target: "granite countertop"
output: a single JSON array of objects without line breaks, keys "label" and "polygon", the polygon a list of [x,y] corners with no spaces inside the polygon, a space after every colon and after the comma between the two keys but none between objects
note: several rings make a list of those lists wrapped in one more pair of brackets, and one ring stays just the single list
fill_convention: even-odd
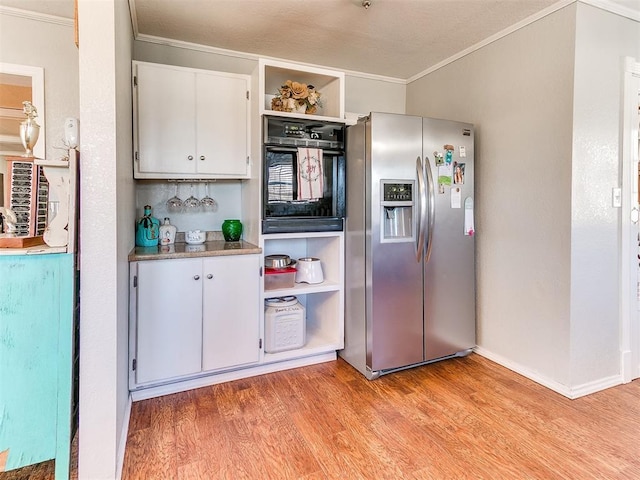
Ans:
[{"label": "granite countertop", "polygon": [[204,257],[233,255],[262,254],[262,249],[255,245],[242,240],[237,242],[227,242],[223,240],[210,240],[202,244],[196,245],[187,244],[182,242],[177,242],[171,245],[158,246],[154,247],[135,247],[128,256],[128,261],[141,261],[167,259]]},{"label": "granite countertop", "polygon": [[218,256],[237,255],[258,254],[262,253],[262,249],[255,245],[242,240],[235,242],[226,242],[221,231],[206,231],[206,243],[195,245],[185,243],[185,232],[177,232],[174,244],[168,245],[160,245],[153,247],[135,247],[130,253],[128,257],[128,261],[140,261],[168,259],[189,258]]}]

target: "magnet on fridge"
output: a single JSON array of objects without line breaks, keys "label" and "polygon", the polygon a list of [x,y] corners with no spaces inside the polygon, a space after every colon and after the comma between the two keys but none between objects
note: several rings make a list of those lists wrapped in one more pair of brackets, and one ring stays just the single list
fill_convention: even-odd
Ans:
[{"label": "magnet on fridge", "polygon": [[458,209],[462,207],[461,192],[461,188],[459,187],[453,187],[455,188],[451,188],[451,208]]},{"label": "magnet on fridge", "polygon": [[438,151],[434,152],[435,164],[437,166],[443,165],[444,163],[444,155],[440,152],[436,152]]},{"label": "magnet on fridge", "polygon": [[474,216],[473,212],[474,206],[473,198],[467,197],[464,203],[464,236],[473,236],[475,232],[474,223]]},{"label": "magnet on fridge", "polygon": [[464,146],[460,146],[459,149],[459,154],[460,158],[465,158],[466,156],[466,147]]},{"label": "magnet on fridge", "polygon": [[450,186],[452,183],[453,168],[451,164],[446,164],[438,167],[438,184],[443,185]]},{"label": "magnet on fridge", "polygon": [[464,180],[465,164],[463,163],[454,162],[453,167],[453,183],[456,184],[464,184]]},{"label": "magnet on fridge", "polygon": [[445,155],[445,163],[447,164],[451,164],[453,156],[454,146],[449,144],[445,144],[443,147],[446,152]]}]

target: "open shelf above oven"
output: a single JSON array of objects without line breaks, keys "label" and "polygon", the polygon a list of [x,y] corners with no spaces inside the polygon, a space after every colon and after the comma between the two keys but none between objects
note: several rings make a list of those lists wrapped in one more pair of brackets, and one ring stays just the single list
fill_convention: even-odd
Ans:
[{"label": "open shelf above oven", "polygon": [[[324,120],[345,122],[345,74],[341,72],[317,67],[281,62],[273,60],[259,59],[260,80],[259,84],[260,114],[266,114],[291,118],[314,118]],[[275,111],[271,109],[271,101],[277,94],[279,88],[288,80],[315,86],[316,91],[321,93],[321,106],[315,114],[310,114]]]}]

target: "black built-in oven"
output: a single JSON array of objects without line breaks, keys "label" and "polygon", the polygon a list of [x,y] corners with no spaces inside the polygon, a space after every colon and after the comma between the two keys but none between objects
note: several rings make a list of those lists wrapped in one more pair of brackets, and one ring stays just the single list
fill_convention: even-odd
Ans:
[{"label": "black built-in oven", "polygon": [[272,116],[264,116],[263,135],[263,183],[262,234],[299,232],[342,231],[345,212],[345,154],[344,150],[345,128],[344,124],[310,119],[294,119]]}]

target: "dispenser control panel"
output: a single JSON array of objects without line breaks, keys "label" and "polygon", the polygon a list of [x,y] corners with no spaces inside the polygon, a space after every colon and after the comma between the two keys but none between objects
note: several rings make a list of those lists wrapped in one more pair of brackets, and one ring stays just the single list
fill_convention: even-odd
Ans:
[{"label": "dispenser control panel", "polygon": [[412,201],[412,195],[413,183],[383,183],[383,201],[387,202],[408,201]]}]

